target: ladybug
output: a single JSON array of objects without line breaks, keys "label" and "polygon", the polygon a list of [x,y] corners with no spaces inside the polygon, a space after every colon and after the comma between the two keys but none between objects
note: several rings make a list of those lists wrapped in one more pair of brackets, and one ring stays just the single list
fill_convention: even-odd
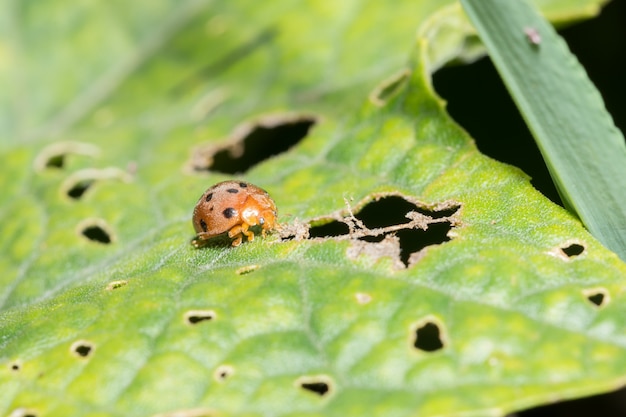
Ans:
[{"label": "ladybug", "polygon": [[277,210],[274,202],[266,191],[252,184],[245,182],[229,180],[216,184],[205,191],[198,201],[193,212],[193,225],[197,235],[192,244],[196,247],[204,246],[208,240],[227,232],[229,238],[233,239],[232,246],[239,246],[242,242],[244,234],[250,242],[254,239],[254,233],[250,228],[254,226],[260,226],[262,236],[265,237],[266,232],[273,229],[276,225]]}]

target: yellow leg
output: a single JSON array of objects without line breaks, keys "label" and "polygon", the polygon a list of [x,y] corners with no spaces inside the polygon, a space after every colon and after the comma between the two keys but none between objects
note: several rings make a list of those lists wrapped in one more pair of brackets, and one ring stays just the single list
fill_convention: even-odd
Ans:
[{"label": "yellow leg", "polygon": [[205,246],[206,245],[206,241],[201,239],[196,238],[191,241],[192,245],[196,248],[200,248]]},{"label": "yellow leg", "polygon": [[231,238],[235,238],[232,243],[232,246],[238,246],[242,243],[244,234],[249,242],[253,241],[255,236],[253,231],[249,229],[249,224],[245,223],[241,223],[243,224],[235,226],[229,230],[228,235]]},{"label": "yellow leg", "polygon": [[196,235],[196,236],[191,242],[194,247],[197,248],[205,247],[208,243],[211,238],[216,237],[214,236],[216,235],[205,232],[201,232]]},{"label": "yellow leg", "polygon": [[253,233],[250,229],[249,231],[249,226],[247,223],[243,223],[241,227],[243,235],[244,233],[249,241],[253,241],[254,239],[254,231]]},{"label": "yellow leg", "polygon": [[203,240],[207,240],[212,237],[215,236],[211,234],[206,232],[201,232],[196,235],[197,239]]},{"label": "yellow leg", "polygon": [[229,230],[228,235],[231,238],[235,238],[232,242],[232,246],[236,247],[240,245],[242,242],[242,237],[243,239],[242,232],[242,227],[238,225],[236,226],[235,226]]}]

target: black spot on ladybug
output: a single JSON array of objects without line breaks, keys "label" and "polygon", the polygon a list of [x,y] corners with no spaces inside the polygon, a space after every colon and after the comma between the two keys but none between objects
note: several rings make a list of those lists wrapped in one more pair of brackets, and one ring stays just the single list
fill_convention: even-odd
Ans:
[{"label": "black spot on ladybug", "polygon": [[248,186],[247,183],[241,182],[240,181],[239,186],[242,188],[246,188]]},{"label": "black spot on ladybug", "polygon": [[237,214],[237,211],[233,208],[228,208],[223,211],[224,218],[225,216],[228,220],[229,219],[233,217]]},{"label": "black spot on ladybug", "polygon": [[229,193],[231,193],[235,194],[239,192],[239,190],[232,188],[230,188],[226,190]]},{"label": "black spot on ladybug", "polygon": [[214,193],[210,193],[205,197],[205,201],[207,202],[211,201],[213,194]]},{"label": "black spot on ladybug", "polygon": [[211,206],[209,210],[209,211],[213,212],[211,211],[214,211],[214,206]]},{"label": "black spot on ladybug", "polygon": [[201,219],[200,221],[200,225],[203,231],[206,233],[208,229],[207,225],[204,219]]}]

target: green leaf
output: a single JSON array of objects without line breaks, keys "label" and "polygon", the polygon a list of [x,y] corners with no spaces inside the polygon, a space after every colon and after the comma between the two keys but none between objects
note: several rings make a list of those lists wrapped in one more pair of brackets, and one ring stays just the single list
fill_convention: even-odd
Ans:
[{"label": "green leaf", "polygon": [[[0,414],[16,416],[209,416],[496,415],[548,401],[609,390],[623,383],[625,265],[584,230],[576,218],[538,194],[521,171],[481,155],[465,132],[450,119],[430,83],[430,72],[451,59],[476,57],[477,45],[458,3],[401,1],[391,6],[371,2],[275,1],[261,7],[242,1],[137,2],[128,4],[55,0],[39,4],[14,1],[3,4],[2,54],[11,58],[2,65],[0,197]],[[281,230],[235,248],[217,244],[197,251],[192,245],[191,211],[205,188],[228,177],[246,179],[268,190],[278,205]],[[206,169],[217,157],[237,160],[238,140],[253,158],[280,147],[288,137],[292,147],[235,174]],[[595,2],[560,6],[556,1],[547,5],[555,14],[582,17]],[[298,131],[315,119],[309,132]]]},{"label": "green leaf", "polygon": [[526,1],[477,0],[461,0],[464,6],[533,134],[563,201],[579,216],[594,236],[626,260],[626,181],[626,142],[605,108],[601,97],[574,56],[569,51],[566,45],[548,22],[544,19]]}]

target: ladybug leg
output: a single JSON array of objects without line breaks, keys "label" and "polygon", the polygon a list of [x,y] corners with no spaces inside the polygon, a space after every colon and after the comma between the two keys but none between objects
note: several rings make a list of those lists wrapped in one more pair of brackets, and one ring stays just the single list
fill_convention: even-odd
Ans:
[{"label": "ladybug leg", "polygon": [[247,237],[248,241],[253,241],[254,239],[254,232],[251,230],[249,230],[249,224],[244,222],[241,226],[242,232]]},{"label": "ladybug leg", "polygon": [[191,243],[195,248],[200,248],[205,246],[207,241],[197,237],[192,240]]},{"label": "ladybug leg", "polygon": [[198,232],[196,236],[191,242],[194,247],[197,248],[205,247],[208,243],[208,241],[212,238],[216,236],[207,232]]},{"label": "ladybug leg", "polygon": [[236,225],[229,230],[228,235],[231,238],[235,238],[232,242],[232,246],[236,247],[240,245],[242,242],[243,237],[242,234],[242,226],[238,225]]}]

